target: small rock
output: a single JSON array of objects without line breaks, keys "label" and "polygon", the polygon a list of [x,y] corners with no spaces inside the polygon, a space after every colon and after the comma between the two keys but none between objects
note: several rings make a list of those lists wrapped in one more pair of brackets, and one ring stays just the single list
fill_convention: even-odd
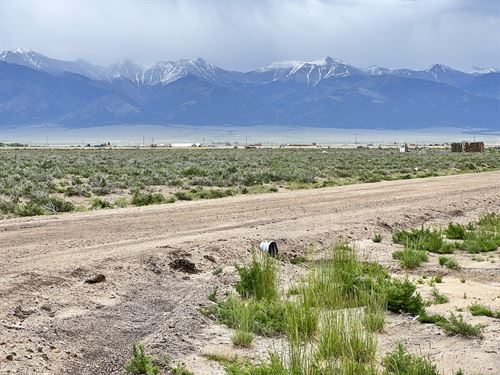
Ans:
[{"label": "small rock", "polygon": [[161,274],[163,270],[162,269],[159,265],[157,261],[157,260],[152,257],[150,257],[147,262],[147,269],[157,274]]},{"label": "small rock", "polygon": [[104,282],[106,279],[106,277],[102,274],[96,274],[87,278],[84,282],[88,284],[92,284]]},{"label": "small rock", "polygon": [[209,254],[205,255],[204,254],[204,258],[207,260],[208,260],[213,263],[216,263],[216,259],[211,255],[207,255]]},{"label": "small rock", "polygon": [[12,361],[14,358],[14,354],[9,354],[6,356],[6,360]]}]

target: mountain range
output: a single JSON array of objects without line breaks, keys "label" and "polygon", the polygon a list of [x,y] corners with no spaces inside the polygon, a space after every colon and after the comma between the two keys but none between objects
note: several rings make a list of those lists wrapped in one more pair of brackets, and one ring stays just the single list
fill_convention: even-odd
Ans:
[{"label": "mountain range", "polygon": [[428,127],[451,127],[500,130],[500,73],[494,69],[475,69],[470,72],[463,72],[437,63],[425,70],[393,69],[376,66],[365,68],[356,67],[341,60],[328,57],[315,61],[280,61],[249,72],[228,71],[211,64],[201,58],[141,65],[128,60],[108,66],[98,66],[83,60],[65,61],[50,58],[30,50],[17,49],[0,53],[0,127],[48,124],[73,128],[121,124],[176,124],[229,126],[234,125],[289,125],[317,127],[378,129],[414,129]]}]

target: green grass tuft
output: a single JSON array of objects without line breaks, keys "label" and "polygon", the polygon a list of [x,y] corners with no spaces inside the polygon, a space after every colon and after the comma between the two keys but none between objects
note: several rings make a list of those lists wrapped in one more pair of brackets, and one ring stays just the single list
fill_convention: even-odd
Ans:
[{"label": "green grass tuft", "polygon": [[429,360],[425,358],[409,353],[401,343],[398,343],[394,351],[390,353],[383,359],[383,363],[386,368],[385,374],[390,375],[440,375],[436,366]]},{"label": "green grass tuft", "polygon": [[439,256],[438,260],[439,264],[448,268],[456,270],[460,270],[461,268],[458,262],[455,258],[448,256]]},{"label": "green grass tuft", "polygon": [[466,233],[466,229],[464,225],[459,224],[450,222],[444,232],[447,238],[452,239],[458,239],[462,240],[465,239]]},{"label": "green grass tuft", "polygon": [[449,302],[449,298],[445,295],[440,293],[436,288],[433,288],[431,293],[434,300],[433,301],[434,304],[443,304]]},{"label": "green grass tuft", "polygon": [[373,242],[378,243],[382,242],[383,237],[382,236],[380,233],[376,233],[373,237],[373,239],[372,237]]},{"label": "green grass tuft", "polygon": [[500,311],[496,312],[486,306],[482,305],[478,303],[474,303],[468,306],[468,310],[470,311],[473,316],[478,316],[495,317],[500,318]]},{"label": "green grass tuft", "polygon": [[133,374],[155,375],[159,375],[160,371],[159,366],[155,366],[152,361],[152,358],[145,353],[145,350],[143,345],[139,343],[134,343],[132,357],[125,366],[126,371]]},{"label": "green grass tuft", "polygon": [[408,247],[403,250],[398,250],[393,253],[393,258],[399,260],[400,265],[404,269],[414,269],[420,266],[424,262],[428,262],[428,255],[426,251],[409,249]]}]

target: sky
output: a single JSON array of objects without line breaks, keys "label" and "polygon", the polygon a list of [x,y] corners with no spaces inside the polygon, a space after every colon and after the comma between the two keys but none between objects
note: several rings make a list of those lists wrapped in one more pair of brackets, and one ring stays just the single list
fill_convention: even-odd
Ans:
[{"label": "sky", "polygon": [[278,60],[316,60],[325,56],[339,58],[359,67],[377,65],[391,68],[406,67],[420,70],[438,62],[458,69],[470,70],[472,66],[500,68],[500,0],[381,0],[347,1],[305,0],[299,1],[269,0],[202,0],[198,1],[126,0],[0,0],[0,50],[23,48],[31,49],[51,57],[68,60],[82,58],[93,63],[105,65],[128,59],[143,63],[201,57],[225,69],[248,71]]}]

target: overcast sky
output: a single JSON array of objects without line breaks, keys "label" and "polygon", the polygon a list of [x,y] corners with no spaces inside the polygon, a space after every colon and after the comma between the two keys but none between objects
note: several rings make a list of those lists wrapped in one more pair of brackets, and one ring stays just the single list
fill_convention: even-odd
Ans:
[{"label": "overcast sky", "polygon": [[372,65],[396,67],[425,68],[433,63],[441,63],[468,71],[473,65],[483,67],[500,67],[500,0],[446,0],[288,1],[283,0],[267,1],[228,1],[94,0],[80,1],[64,0],[0,0],[0,51],[19,47],[32,49],[52,57],[72,60],[80,57],[94,63],[109,64],[128,58],[143,63],[161,60],[174,60],[200,56],[226,69],[249,70],[283,59],[313,60],[329,55],[361,67]]}]

